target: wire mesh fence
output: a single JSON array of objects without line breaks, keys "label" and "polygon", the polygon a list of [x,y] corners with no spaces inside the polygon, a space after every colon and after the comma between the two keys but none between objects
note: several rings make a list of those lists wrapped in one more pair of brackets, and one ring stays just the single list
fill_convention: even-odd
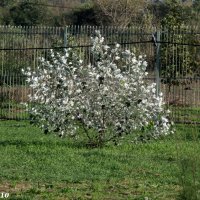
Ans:
[{"label": "wire mesh fence", "polygon": [[126,28],[118,27],[73,26],[61,27],[26,27],[0,26],[0,119],[28,119],[28,115],[22,103],[28,102],[28,94],[31,92],[26,83],[25,79],[20,69],[30,67],[35,70],[39,63],[38,58],[43,57],[48,58],[49,50],[61,51],[65,48],[74,48],[74,51],[79,54],[80,58],[87,64],[92,61],[91,44],[91,36],[94,36],[95,30],[99,30],[105,39],[105,44],[112,46],[118,43],[125,49],[129,49],[139,56],[141,54],[146,55],[146,59],[149,64],[147,70],[149,74],[146,82],[157,82],[158,88],[164,95],[164,99],[171,110],[171,116],[173,120],[177,122],[196,123],[200,123],[200,31],[198,27],[186,27],[169,29],[163,28],[157,29],[153,27],[130,27]]}]

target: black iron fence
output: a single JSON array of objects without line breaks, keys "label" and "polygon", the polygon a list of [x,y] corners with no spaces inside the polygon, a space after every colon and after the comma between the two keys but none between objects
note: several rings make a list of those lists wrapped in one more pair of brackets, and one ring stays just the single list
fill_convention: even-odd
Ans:
[{"label": "black iron fence", "polygon": [[74,49],[84,61],[86,64],[91,61],[92,57],[91,50],[91,41],[90,37],[94,35],[95,30],[99,30],[105,39],[105,44],[112,46],[117,42],[124,48],[129,49],[138,55],[145,54],[148,65],[147,71],[149,72],[148,81],[157,83],[157,90],[163,93],[166,104],[171,110],[171,117],[175,122],[196,123],[200,123],[200,31],[199,27],[179,27],[171,29],[161,28],[157,29],[153,27],[130,27],[126,28],[118,27],[73,26],[61,27],[26,27],[0,26],[0,115],[0,119],[28,119],[28,115],[25,110],[23,103],[28,102],[28,96],[30,90],[26,83],[25,78],[21,72],[22,68],[30,67],[34,70],[38,65],[38,57],[47,57],[50,49],[54,49],[58,51],[69,47]]}]

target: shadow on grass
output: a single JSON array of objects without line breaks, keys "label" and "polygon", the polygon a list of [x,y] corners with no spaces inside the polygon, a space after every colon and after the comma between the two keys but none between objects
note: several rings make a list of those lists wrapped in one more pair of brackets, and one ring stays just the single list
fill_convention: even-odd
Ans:
[{"label": "shadow on grass", "polygon": [[19,146],[23,147],[28,146],[44,146],[53,148],[54,147],[62,146],[70,148],[88,148],[87,143],[82,141],[75,142],[71,141],[58,141],[52,142],[52,140],[42,141],[37,141],[31,140],[33,141],[14,140],[3,140],[5,141],[0,141],[0,146],[12,146],[12,145],[16,146],[20,147]]}]

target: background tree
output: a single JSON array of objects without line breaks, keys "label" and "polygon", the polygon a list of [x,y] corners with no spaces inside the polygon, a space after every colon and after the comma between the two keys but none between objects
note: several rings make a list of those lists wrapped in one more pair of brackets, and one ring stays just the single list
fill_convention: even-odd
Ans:
[{"label": "background tree", "polygon": [[41,6],[38,5],[33,3],[27,2],[22,2],[17,5],[12,7],[10,10],[10,15],[12,20],[15,25],[23,25],[30,26],[34,25],[45,24],[49,23],[50,19],[49,10],[48,11],[47,7]]},{"label": "background tree", "polygon": [[[138,14],[142,13],[145,9],[147,5],[147,2],[144,0],[114,0],[116,1],[110,0],[94,0],[94,5],[97,10],[98,8],[98,12],[96,12],[96,15],[101,24],[105,23],[106,20],[108,25],[109,24],[111,24],[115,26],[120,26],[125,27],[131,24],[132,22]],[[103,19],[102,17],[103,15]]]},{"label": "background tree", "polygon": [[[70,24],[78,24],[101,25],[127,26],[134,25],[143,25],[158,26],[167,15],[172,12],[181,15],[181,19],[189,21],[190,19],[190,24],[197,24],[198,20],[199,4],[200,0],[192,1],[184,1],[184,2],[173,0],[158,1],[136,0],[73,0],[74,1],[66,0],[0,0],[0,24],[27,25],[40,25],[38,24],[49,25],[64,26]],[[177,2],[183,7],[179,10],[180,6],[172,8]],[[193,18],[188,18],[192,14]]]},{"label": "background tree", "polygon": [[12,6],[17,5],[17,2],[14,0],[1,0],[0,3],[0,22],[2,25],[6,25],[11,23],[12,21],[11,16],[10,18],[10,13],[9,11]]},{"label": "background tree", "polygon": [[195,0],[193,3],[193,9],[197,11],[198,12],[200,12],[200,0]]},{"label": "background tree", "polygon": [[191,4],[186,3],[182,3],[178,0],[167,0],[162,8],[164,15],[161,20],[161,25],[170,28],[176,26],[180,26],[184,24],[185,24],[190,21],[191,17],[190,10],[191,12]]},{"label": "background tree", "polygon": [[93,4],[89,2],[81,4],[76,4],[76,6],[73,6],[71,7],[72,9],[62,13],[59,15],[55,15],[54,17],[54,21],[55,25],[59,26],[63,26],[72,24],[79,25],[100,25],[96,17],[96,10]]},{"label": "background tree", "polygon": [[189,84],[191,84],[191,79],[195,74],[193,62],[194,56],[189,46],[180,44],[184,43],[188,43],[188,44],[192,42],[189,34],[184,34],[192,31],[186,26],[191,19],[190,10],[191,5],[182,3],[178,0],[167,0],[165,3],[165,14],[161,20],[161,24],[163,28],[161,37],[161,40],[168,43],[161,44],[161,70],[162,82],[168,86],[169,98],[168,100],[170,101],[170,97],[171,87],[174,86],[185,85],[185,88],[189,88]]},{"label": "background tree", "polygon": [[17,3],[15,0],[1,0],[0,3],[0,7],[9,7]]}]

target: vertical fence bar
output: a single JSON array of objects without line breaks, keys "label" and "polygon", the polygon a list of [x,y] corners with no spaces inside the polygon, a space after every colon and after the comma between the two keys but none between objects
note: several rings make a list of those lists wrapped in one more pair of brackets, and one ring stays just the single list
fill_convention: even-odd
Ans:
[{"label": "vertical fence bar", "polygon": [[158,31],[156,33],[156,61],[155,65],[156,79],[156,95],[158,96],[160,92],[160,45],[161,33],[162,32]]},{"label": "vertical fence bar", "polygon": [[67,44],[68,40],[67,42],[68,38],[68,29],[67,25],[64,29],[64,47],[67,47],[68,43]]}]

